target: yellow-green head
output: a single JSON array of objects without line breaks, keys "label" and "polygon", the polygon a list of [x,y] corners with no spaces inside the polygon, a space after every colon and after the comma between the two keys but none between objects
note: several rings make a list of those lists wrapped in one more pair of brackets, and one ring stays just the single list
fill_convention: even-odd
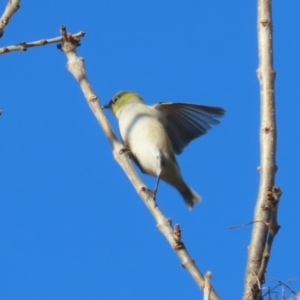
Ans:
[{"label": "yellow-green head", "polygon": [[109,108],[112,112],[115,115],[120,108],[129,103],[137,102],[138,103],[144,103],[143,99],[136,93],[135,92],[127,91],[122,91],[120,92],[119,92],[112,97],[110,101],[107,105],[103,106],[103,108]]}]

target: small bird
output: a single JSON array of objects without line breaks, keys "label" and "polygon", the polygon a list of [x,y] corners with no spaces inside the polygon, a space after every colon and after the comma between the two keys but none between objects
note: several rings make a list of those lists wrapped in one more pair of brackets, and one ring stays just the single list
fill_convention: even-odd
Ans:
[{"label": "small bird", "polygon": [[160,102],[152,106],[146,105],[141,96],[134,92],[130,91],[121,91],[114,96],[107,105],[102,108],[109,108],[118,120],[120,133],[125,146],[131,152],[131,156],[142,172],[156,177],[157,179],[154,195],[156,194],[160,179],[177,189],[182,196],[187,206],[191,209],[195,203],[200,201],[199,195],[190,188],[185,182],[182,177],[175,155],[182,153],[183,149],[192,140],[204,134],[214,125],[220,123],[216,118],[222,117],[225,112],[222,108],[202,105],[183,103]]}]

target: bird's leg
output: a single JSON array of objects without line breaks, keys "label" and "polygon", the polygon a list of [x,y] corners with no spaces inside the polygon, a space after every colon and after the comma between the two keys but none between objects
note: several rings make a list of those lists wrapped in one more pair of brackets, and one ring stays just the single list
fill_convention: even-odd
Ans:
[{"label": "bird's leg", "polygon": [[156,196],[158,189],[159,184],[162,171],[163,158],[162,155],[161,151],[157,148],[155,149],[156,155],[155,154],[156,158],[157,167],[156,165],[157,173],[157,178],[156,185],[153,191],[153,199],[156,200]]},{"label": "bird's leg", "polygon": [[156,185],[153,191],[153,197],[155,201],[156,199],[156,194],[158,190],[159,180],[160,182],[160,176],[157,177]]},{"label": "bird's leg", "polygon": [[153,191],[148,189],[148,192],[152,197],[155,203],[154,207],[157,207],[156,199],[156,195],[158,190],[159,180],[160,182],[160,176],[157,177],[156,185]]},{"label": "bird's leg", "polygon": [[156,203],[155,194],[152,190],[147,188],[148,187],[143,186],[141,189],[141,191],[143,191],[145,193],[154,200],[155,204],[154,208],[155,207],[157,206]]},{"label": "bird's leg", "polygon": [[160,180],[160,177],[157,177],[157,180],[156,185],[154,190],[149,189],[145,187],[142,187],[141,190],[146,193],[150,196],[152,197],[155,202],[155,207],[156,205],[156,194],[158,189],[158,185]]}]

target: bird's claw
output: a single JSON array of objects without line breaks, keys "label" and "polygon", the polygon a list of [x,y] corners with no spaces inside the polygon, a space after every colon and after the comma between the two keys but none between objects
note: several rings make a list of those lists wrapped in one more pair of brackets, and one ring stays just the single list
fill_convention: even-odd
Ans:
[{"label": "bird's claw", "polygon": [[121,148],[119,152],[120,155],[121,153],[121,155],[125,153],[131,154],[131,150],[127,147],[125,146]]},{"label": "bird's claw", "polygon": [[125,154],[123,153],[127,154],[130,159],[134,159],[133,153],[131,151],[128,147],[124,146],[119,152],[120,155]]},{"label": "bird's claw", "polygon": [[155,208],[157,206],[156,201],[156,194],[157,190],[155,190],[153,191],[144,186],[141,188],[141,190],[154,200],[155,204]]}]

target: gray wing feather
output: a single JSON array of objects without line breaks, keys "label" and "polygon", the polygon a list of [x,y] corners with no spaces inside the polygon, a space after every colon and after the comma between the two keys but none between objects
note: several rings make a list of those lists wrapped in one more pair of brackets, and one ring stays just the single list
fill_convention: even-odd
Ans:
[{"label": "gray wing feather", "polygon": [[173,103],[164,102],[153,105],[161,114],[163,121],[165,124],[167,133],[170,139],[176,154],[182,153],[184,147],[185,147],[194,139],[206,133],[211,127],[211,125],[216,125],[220,121],[216,119],[223,116],[225,112],[222,108],[209,106],[181,103]]}]

